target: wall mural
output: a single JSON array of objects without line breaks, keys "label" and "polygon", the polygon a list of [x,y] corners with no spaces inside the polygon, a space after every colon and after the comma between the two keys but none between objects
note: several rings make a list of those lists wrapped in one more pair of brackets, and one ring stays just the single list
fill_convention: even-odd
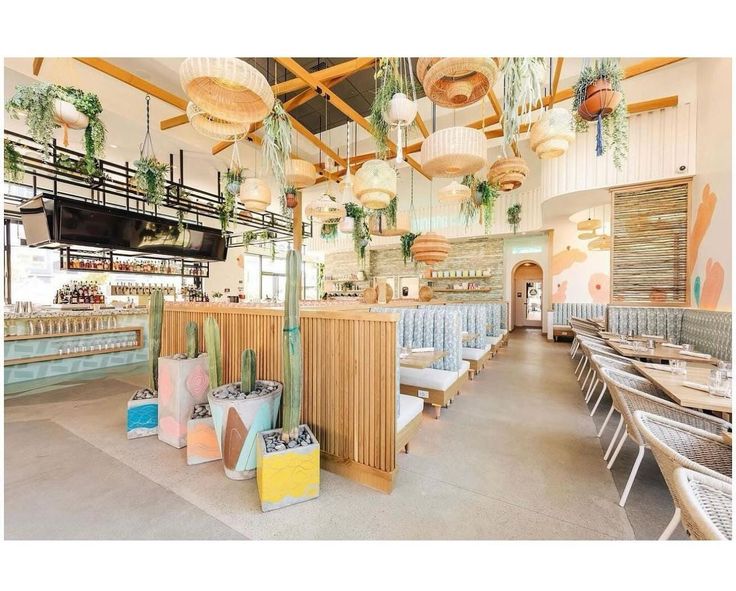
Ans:
[{"label": "wall mural", "polygon": [[588,289],[593,303],[600,304],[605,304],[609,303],[610,295],[610,278],[608,274],[604,273],[595,273],[590,276],[588,283]]},{"label": "wall mural", "polygon": [[[717,308],[724,282],[724,270],[722,266],[719,262],[709,258],[706,264],[705,274],[705,278],[697,298],[698,302],[698,307],[709,310],[716,310]],[[701,285],[697,276],[698,286]]]},{"label": "wall mural", "polygon": [[[695,306],[705,309],[713,310],[717,309],[724,282],[725,273],[723,267],[719,261],[708,258],[705,268],[704,279],[699,276],[693,277],[693,298]],[[710,227],[718,200],[716,195],[711,189],[710,184],[706,184],[703,188],[701,199],[699,203],[690,235],[690,241],[688,257],[688,269],[691,274],[697,262],[701,244]]]},{"label": "wall mural", "polygon": [[692,272],[696,263],[700,246],[705,235],[710,225],[717,202],[717,196],[710,190],[710,184],[706,184],[703,188],[701,201],[698,207],[694,223],[691,230],[688,261],[688,271]]},{"label": "wall mural", "polygon": [[565,303],[567,295],[567,289],[568,281],[563,281],[558,283],[555,290],[552,295],[551,299],[552,303]]},{"label": "wall mural", "polygon": [[554,255],[552,261],[552,275],[554,276],[558,275],[575,264],[584,262],[588,258],[588,254],[577,248],[572,248],[568,246],[566,249]]}]

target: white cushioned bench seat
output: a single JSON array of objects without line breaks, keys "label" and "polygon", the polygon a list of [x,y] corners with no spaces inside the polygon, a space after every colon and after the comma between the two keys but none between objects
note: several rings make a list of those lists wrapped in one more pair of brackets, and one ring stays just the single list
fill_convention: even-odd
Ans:
[{"label": "white cushioned bench seat", "polygon": [[397,420],[396,431],[399,432],[413,419],[418,415],[422,413],[424,405],[423,400],[418,397],[400,394],[400,412]]},{"label": "white cushioned bench seat", "polygon": [[[447,370],[442,370],[430,368],[421,369],[402,367],[400,369],[400,384],[420,388],[429,388],[437,390],[448,390],[458,378],[459,372]],[[469,363],[465,370],[466,372],[469,367]]]},{"label": "white cushioned bench seat", "polygon": [[491,350],[491,345],[487,345],[484,349],[474,348],[462,347],[462,359],[467,360],[479,360]]},{"label": "white cushioned bench seat", "polygon": [[502,336],[490,336],[486,337],[488,342],[489,342],[489,347],[500,344],[502,340]]},{"label": "white cushioned bench seat", "polygon": [[467,360],[462,360],[460,363],[460,368],[457,373],[457,377],[461,377],[467,374],[467,373],[470,369],[470,364]]}]

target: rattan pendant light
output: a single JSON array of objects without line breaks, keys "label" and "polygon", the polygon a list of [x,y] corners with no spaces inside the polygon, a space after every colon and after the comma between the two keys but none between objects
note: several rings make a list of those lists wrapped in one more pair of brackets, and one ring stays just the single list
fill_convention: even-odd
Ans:
[{"label": "rattan pendant light", "polygon": [[345,206],[337,202],[335,198],[328,193],[324,193],[320,198],[308,204],[305,209],[306,216],[315,218],[324,223],[336,223],[343,219],[345,215]]},{"label": "rattan pendant light", "polygon": [[588,218],[588,219],[577,223],[577,230],[581,232],[589,232],[594,231],[601,228],[602,224],[601,220]]},{"label": "rattan pendant light", "polygon": [[263,120],[273,107],[274,95],[265,77],[255,68],[241,59],[228,57],[218,58],[188,58],[183,61],[179,70],[181,86],[187,95],[200,109],[221,120],[238,123],[254,123]]},{"label": "rattan pendant light", "polygon": [[[271,191],[267,183],[261,179],[257,177],[258,167],[257,150],[254,155],[254,168],[257,176],[243,180],[240,185],[239,196],[240,201],[247,210],[264,212],[271,203]],[[237,150],[237,141],[234,148]]]},{"label": "rattan pendant light", "polygon": [[604,234],[595,239],[588,243],[588,250],[595,251],[607,251],[611,249],[611,239],[609,235]]},{"label": "rattan pendant light", "polygon": [[498,66],[492,58],[469,58],[448,57],[444,58],[420,58],[417,63],[417,77],[422,84],[426,95],[435,104],[449,108],[457,108],[470,105],[482,99],[493,86],[499,74]]},{"label": "rattan pendant light", "polygon": [[583,232],[579,234],[577,236],[579,240],[585,240],[583,241],[591,240],[598,237],[599,236],[595,231],[591,231],[589,232]]},{"label": "rattan pendant light", "polygon": [[452,182],[439,190],[438,199],[441,203],[453,203],[465,201],[471,197],[471,191],[468,186],[461,184],[456,181],[452,181]]},{"label": "rattan pendant light", "polygon": [[369,209],[383,209],[389,205],[391,199],[397,194],[397,176],[395,171],[387,162],[377,159],[366,161],[355,175],[353,183],[353,192],[363,206]]},{"label": "rattan pendant light", "polygon": [[431,177],[437,177],[446,178],[462,176],[475,173],[486,164],[486,138],[484,133],[479,130],[466,127],[450,127],[435,132],[425,139],[421,148],[422,168],[424,173]]},{"label": "rattan pendant light", "polygon": [[249,123],[234,123],[220,119],[204,111],[192,102],[189,102],[186,111],[189,121],[193,128],[200,134],[210,139],[222,141],[233,141],[243,139],[246,137],[251,127]]},{"label": "rattan pendant light", "polygon": [[488,173],[488,181],[492,184],[497,185],[501,191],[510,191],[520,187],[528,174],[529,169],[524,160],[518,156],[503,157],[496,160],[491,166]]},{"label": "rattan pendant light", "polygon": [[301,159],[292,158],[287,161],[286,168],[286,179],[288,184],[300,189],[314,185],[317,177],[316,170],[313,164]]},{"label": "rattan pendant light", "polygon": [[567,109],[553,108],[544,112],[531,128],[530,137],[530,146],[540,159],[550,159],[564,155],[575,138],[572,115]]}]

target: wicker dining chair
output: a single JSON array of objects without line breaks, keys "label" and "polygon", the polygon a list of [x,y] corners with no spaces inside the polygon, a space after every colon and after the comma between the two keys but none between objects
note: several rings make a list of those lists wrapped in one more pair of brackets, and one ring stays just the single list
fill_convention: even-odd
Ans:
[{"label": "wicker dining chair", "polygon": [[573,359],[579,348],[580,342],[580,337],[586,337],[599,339],[598,330],[591,325],[585,324],[571,318],[570,323],[573,330],[574,337],[571,345],[570,354]]},{"label": "wicker dining chair", "polygon": [[[614,403],[625,426],[625,430],[608,464],[610,470],[626,440],[630,438],[639,446],[638,454],[619,503],[622,508],[626,502],[643,457],[647,445],[639,432],[633,417],[634,412],[640,410],[712,433],[717,434],[731,425],[726,421],[694,410],[686,409],[665,398],[665,394],[647,379],[611,368],[602,368],[602,373],[609,386]],[[611,442],[615,440],[616,434]]]},{"label": "wicker dining chair", "polygon": [[732,540],[732,485],[695,471],[680,467],[675,469],[673,483],[680,502],[681,521],[690,538],[696,540]]},{"label": "wicker dining chair", "polygon": [[653,453],[673,499],[675,510],[672,518],[659,539],[668,540],[680,520],[682,503],[675,481],[675,469],[682,467],[687,468],[728,484],[732,485],[732,448],[722,436],[637,409],[634,413],[634,420],[640,434]]},{"label": "wicker dining chair", "polygon": [[[614,353],[602,352],[597,352],[593,354],[591,361],[596,370],[596,376],[595,381],[591,385],[585,399],[586,403],[591,399],[596,387],[598,383],[602,383],[601,391],[590,413],[590,417],[594,415],[602,399],[608,388],[606,381],[601,377],[601,368],[606,367],[620,370],[633,375],[639,375],[631,360],[627,358]],[[612,405],[597,435],[600,438],[615,409]]]},{"label": "wicker dining chair", "polygon": [[617,352],[608,345],[592,341],[582,340],[581,345],[583,352],[583,363],[577,378],[579,380],[587,366],[588,370],[582,383],[581,388],[584,391],[587,382],[593,372],[593,368],[590,364],[590,357],[594,352],[615,354]]}]

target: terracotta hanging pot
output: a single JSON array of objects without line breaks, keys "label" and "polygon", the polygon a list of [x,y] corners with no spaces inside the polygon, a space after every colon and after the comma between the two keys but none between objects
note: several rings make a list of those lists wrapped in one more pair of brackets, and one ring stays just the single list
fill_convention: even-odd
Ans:
[{"label": "terracotta hanging pot", "polygon": [[297,207],[297,198],[295,193],[286,193],[285,197],[286,199],[286,206],[291,209],[293,209]]},{"label": "terracotta hanging pot", "polygon": [[586,90],[586,98],[580,105],[578,109],[578,113],[582,119],[589,121],[593,121],[597,119],[600,114],[603,118],[611,113],[618,105],[622,98],[622,93],[612,89],[610,82],[602,77],[588,86]]}]

